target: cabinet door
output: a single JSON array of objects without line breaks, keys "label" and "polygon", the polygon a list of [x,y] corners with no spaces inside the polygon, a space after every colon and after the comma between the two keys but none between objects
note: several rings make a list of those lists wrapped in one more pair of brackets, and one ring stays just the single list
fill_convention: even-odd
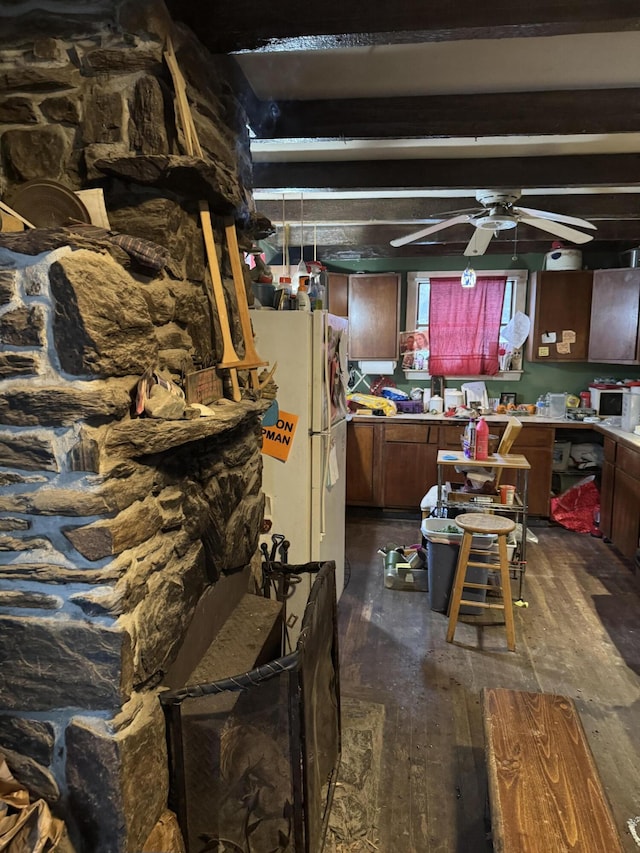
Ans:
[{"label": "cabinet door", "polygon": [[616,451],[616,464],[611,525],[611,540],[616,548],[625,556],[630,559],[634,558],[639,545],[640,527],[640,452],[619,444]]},{"label": "cabinet door", "polygon": [[640,307],[640,269],[612,269],[595,271],[593,275],[593,296],[591,312],[591,326],[588,356],[588,361],[627,364],[640,363],[638,327]]},{"label": "cabinet door", "polygon": [[336,273],[328,273],[328,282],[327,307],[330,313],[342,317],[348,317],[348,275]]},{"label": "cabinet door", "polygon": [[613,502],[615,471],[615,465],[605,460],[602,466],[601,477],[600,500],[600,528],[604,537],[611,540],[612,534]]},{"label": "cabinet door", "polygon": [[375,424],[352,421],[347,424],[346,489],[346,503],[352,505],[380,506],[380,463],[379,459],[380,447],[380,442],[379,438],[382,427]]},{"label": "cabinet door", "polygon": [[[527,360],[535,362],[574,362],[587,360],[591,317],[592,271],[541,271],[533,274],[530,286],[529,313],[533,324],[527,343]],[[562,341],[564,332],[575,334],[575,342]],[[543,335],[555,335],[555,342],[550,343],[543,341]],[[572,334],[564,337],[574,338]]]},{"label": "cabinet door", "polygon": [[438,446],[438,427],[421,424],[395,424],[384,426],[383,465],[383,507],[414,510],[417,514],[422,499],[428,490],[437,483],[437,473],[436,462]]},{"label": "cabinet door", "polygon": [[615,547],[626,557],[630,559],[634,558],[639,545],[640,525],[640,481],[617,466],[615,476],[613,507],[611,525],[611,540]]},{"label": "cabinet door", "polygon": [[[531,466],[528,477],[528,511],[530,515],[549,517],[553,456],[553,448],[555,433],[554,427],[529,427],[525,426],[518,436],[510,452],[524,455]],[[504,469],[501,482],[516,483],[516,472]]]},{"label": "cabinet door", "polygon": [[399,276],[395,274],[381,274],[377,275],[349,275],[349,303],[348,307],[349,327],[349,357],[354,360],[398,360],[398,326],[400,289]]}]

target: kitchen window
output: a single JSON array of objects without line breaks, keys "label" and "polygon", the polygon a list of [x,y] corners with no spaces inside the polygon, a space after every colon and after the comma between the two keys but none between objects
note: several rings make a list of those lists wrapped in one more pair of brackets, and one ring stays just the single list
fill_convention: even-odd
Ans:
[{"label": "kitchen window", "polygon": [[[429,321],[430,289],[431,281],[436,278],[460,278],[462,270],[458,271],[449,271],[429,272],[425,271],[408,273],[407,284],[406,329],[424,333],[428,340],[429,334]],[[478,276],[497,277],[507,277],[500,320],[500,330],[504,329],[516,312],[525,312],[528,270],[484,270],[476,272]],[[503,379],[519,379],[522,370],[504,370],[495,376]],[[417,378],[428,375],[425,362],[425,370],[419,371],[409,370],[405,371],[409,379],[415,373]]]}]

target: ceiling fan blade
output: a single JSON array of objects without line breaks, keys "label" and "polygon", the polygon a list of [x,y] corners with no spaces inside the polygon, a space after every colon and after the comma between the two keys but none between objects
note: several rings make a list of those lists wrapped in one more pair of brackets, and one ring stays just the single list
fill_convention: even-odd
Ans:
[{"label": "ceiling fan blade", "polygon": [[586,220],[575,217],[544,211],[517,206],[512,209],[517,214],[523,213],[526,215],[577,226],[597,230],[597,226]]},{"label": "ceiling fan blade", "polygon": [[490,229],[476,228],[474,233],[464,251],[464,256],[476,256],[484,254],[493,236],[493,232]]},{"label": "ceiling fan blade", "polygon": [[459,223],[471,221],[469,214],[461,214],[459,215],[400,238],[390,241],[390,246],[399,247],[415,241],[423,237]]},{"label": "ceiling fan blade", "polygon": [[519,221],[562,238],[578,244],[586,243],[593,240],[593,235],[584,233],[555,222],[536,217],[518,216]]}]

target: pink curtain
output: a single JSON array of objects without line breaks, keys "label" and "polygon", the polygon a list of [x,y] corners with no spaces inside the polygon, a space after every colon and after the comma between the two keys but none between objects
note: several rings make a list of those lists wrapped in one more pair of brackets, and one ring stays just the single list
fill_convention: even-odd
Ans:
[{"label": "pink curtain", "polygon": [[498,347],[500,323],[506,281],[506,277],[478,277],[475,288],[462,288],[459,277],[431,279],[429,318],[430,344],[429,371],[432,375],[458,376],[473,375],[492,375],[498,372]]}]

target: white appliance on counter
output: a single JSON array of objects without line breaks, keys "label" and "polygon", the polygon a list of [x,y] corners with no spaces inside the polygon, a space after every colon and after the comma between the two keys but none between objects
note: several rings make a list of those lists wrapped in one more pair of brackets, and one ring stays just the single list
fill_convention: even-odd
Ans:
[{"label": "white appliance on counter", "polygon": [[591,402],[591,406],[600,417],[621,416],[622,412],[622,406],[624,397],[629,393],[629,387],[611,386],[597,386],[592,383],[589,387]]},{"label": "white appliance on counter", "polygon": [[[290,542],[288,564],[298,564],[313,561],[335,560],[336,566],[336,586],[338,599],[344,589],[347,408],[346,393],[348,376],[347,347],[348,321],[325,312],[251,310],[257,352],[262,358],[278,365],[274,376],[279,410],[299,416],[288,458],[284,462],[263,453],[263,490],[267,498],[266,517],[272,519],[272,529],[262,539],[271,549],[271,534],[282,532]],[[313,579],[312,575],[305,575],[287,604],[290,643],[295,641]]]},{"label": "white appliance on counter", "polygon": [[621,429],[629,432],[633,432],[636,425],[640,424],[640,387],[633,386],[630,392],[622,397]]}]

